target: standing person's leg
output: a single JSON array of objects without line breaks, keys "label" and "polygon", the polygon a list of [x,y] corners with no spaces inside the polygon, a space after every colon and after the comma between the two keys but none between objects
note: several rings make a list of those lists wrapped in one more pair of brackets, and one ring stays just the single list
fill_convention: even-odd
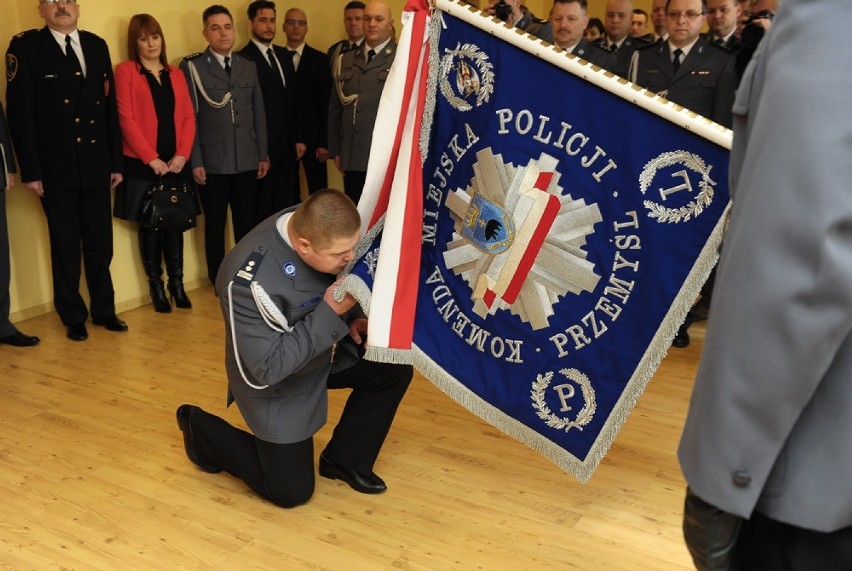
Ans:
[{"label": "standing person's leg", "polygon": [[307,502],[312,496],[315,486],[315,478],[313,462],[313,438],[290,444],[279,444],[262,441],[251,434],[235,427],[218,417],[191,405],[183,405],[177,409],[178,424],[184,435],[185,448],[190,459],[201,469],[210,473],[224,471],[244,481],[255,493],[281,507],[292,507]]},{"label": "standing person's leg", "polygon": [[183,232],[179,231],[171,231],[163,233],[163,250],[168,278],[168,290],[171,297],[175,304],[179,308],[188,309],[192,307],[191,301],[186,293],[183,282],[184,274],[183,270],[184,260],[184,241]]},{"label": "standing person's leg", "polygon": [[740,571],[827,571],[852,569],[852,527],[848,527],[832,532],[820,532],[802,528],[771,519],[756,511],[749,519],[744,521],[742,530],[738,536],[732,559],[732,570]]},{"label": "standing person's leg", "polygon": [[231,209],[234,237],[235,242],[239,242],[254,226],[258,193],[257,179],[255,170],[242,173],[231,175],[230,195],[229,200]]},{"label": "standing person's leg", "polygon": [[351,199],[357,205],[363,190],[366,178],[366,172],[358,171],[347,171],[344,175],[344,191]]},{"label": "standing person's leg", "polygon": [[165,295],[164,285],[162,279],[162,262],[164,242],[162,233],[140,226],[138,233],[139,248],[144,270],[149,283],[149,291],[155,311],[163,313],[171,312],[171,306]]},{"label": "standing person's leg", "polygon": [[308,190],[310,194],[328,187],[328,178],[326,162],[321,162],[316,159],[316,147],[309,147],[306,152],[301,161],[304,168],[306,181],[308,186]]},{"label": "standing person's leg", "polygon": [[412,379],[413,371],[412,366],[378,363],[361,359],[358,363],[338,373],[329,376],[328,388],[353,388],[352,392],[348,398],[341,417],[322,455],[330,461],[363,474],[370,474],[393,421],[398,407]]},{"label": "standing person's leg", "polygon": [[81,251],[80,206],[79,196],[80,190],[71,189],[45,188],[42,205],[47,221],[51,251],[51,266],[54,296],[54,306],[63,324],[67,326],[85,323],[88,317],[88,309],[79,291],[82,255]]},{"label": "standing person's leg", "polygon": [[93,188],[80,191],[80,235],[82,246],[84,267],[90,298],[91,315],[93,320],[111,319],[116,315],[114,299],[115,295],[110,272],[110,266],[113,254],[112,214],[109,187]]},{"label": "standing person's leg", "polygon": [[229,179],[230,175],[208,174],[206,185],[197,185],[204,212],[205,224],[205,252],[208,269],[208,277],[211,283],[215,284],[215,280],[218,269],[224,257],[225,249],[225,232],[229,194]]},{"label": "standing person's leg", "polygon": [[[10,307],[10,297],[9,293],[10,281],[10,270],[9,247],[7,223],[6,210],[6,201],[5,190],[0,189],[0,339],[14,334],[17,330],[15,326],[9,321]],[[5,181],[0,181],[0,184],[5,184]],[[0,174],[4,171],[0,168]]]}]

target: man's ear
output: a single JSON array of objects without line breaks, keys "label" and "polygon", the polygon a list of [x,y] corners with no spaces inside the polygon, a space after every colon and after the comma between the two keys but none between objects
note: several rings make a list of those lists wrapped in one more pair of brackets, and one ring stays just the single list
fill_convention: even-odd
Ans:
[{"label": "man's ear", "polygon": [[296,250],[301,254],[307,254],[311,248],[311,244],[309,240],[308,240],[303,237],[298,237],[296,243]]}]

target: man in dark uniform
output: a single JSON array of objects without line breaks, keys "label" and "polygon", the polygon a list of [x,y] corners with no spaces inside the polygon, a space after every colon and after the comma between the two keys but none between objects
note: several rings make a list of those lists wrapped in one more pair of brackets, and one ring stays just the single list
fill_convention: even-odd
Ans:
[{"label": "man in dark uniform", "polygon": [[255,64],[232,51],[235,38],[232,16],[226,7],[214,4],[203,11],[203,34],[209,45],[205,52],[188,56],[181,62],[180,67],[187,79],[197,118],[196,142],[190,160],[194,179],[198,185],[205,216],[205,250],[209,280],[213,282],[225,252],[225,232],[228,209],[230,205],[235,240],[239,241],[256,223],[257,180],[265,177],[269,168],[265,109]]},{"label": "man in dark uniform", "polygon": [[[708,43],[707,39],[700,36],[707,4],[704,0],[670,0],[667,9],[667,20],[668,40],[644,47],[635,53],[631,62],[629,77],[631,81],[680,105],[729,128],[732,124],[732,109],[737,80],[734,57],[728,50]],[[688,327],[697,318],[697,314],[691,311],[672,342],[674,347],[682,348],[689,345]],[[702,291],[702,295],[708,297],[712,291],[712,275]]]},{"label": "man in dark uniform", "polygon": [[6,344],[19,347],[35,346],[41,341],[38,337],[25,334],[21,332],[9,321],[10,305],[9,291],[10,279],[10,267],[5,194],[5,190],[11,189],[14,184],[15,163],[2,105],[0,105],[0,187],[0,241],[0,344]]},{"label": "man in dark uniform", "polygon": [[563,49],[602,68],[606,69],[611,57],[610,53],[584,39],[583,35],[589,21],[586,0],[554,0],[547,23],[539,32],[538,37]]},{"label": "man in dark uniform", "polygon": [[327,162],[328,156],[327,127],[329,98],[332,86],[331,70],[326,54],[308,45],[305,41],[308,31],[307,14],[299,8],[290,8],[286,14],[283,28],[287,38],[287,49],[290,53],[290,57],[286,63],[290,70],[296,94],[298,129],[297,141],[303,146],[303,152],[300,156],[309,192],[314,192],[328,186]]},{"label": "man in dark uniform", "polygon": [[707,0],[707,22],[709,29],[706,37],[709,42],[732,51],[739,47],[740,42],[736,36],[737,24],[741,15],[741,6],[738,0]]},{"label": "man in dark uniform", "polygon": [[255,493],[281,507],[292,507],[309,501],[315,486],[313,436],[327,421],[328,389],[352,388],[342,414],[319,460],[319,474],[326,478],[343,480],[358,492],[370,494],[385,492],[386,484],[372,470],[398,407],[412,378],[412,367],[361,360],[367,323],[351,294],[335,301],[336,278],[353,258],[360,231],[360,218],[353,202],[337,190],[325,189],[311,195],[304,203],[258,225],[226,257],[215,283],[226,324],[226,367],[228,378],[228,403],[235,401],[253,435],[195,406],[184,403],[175,411],[188,458],[200,469],[213,474],[224,471],[243,480]]},{"label": "man in dark uniform", "polygon": [[629,32],[631,27],[632,15],[634,5],[632,0],[608,0],[604,19],[605,35],[597,41],[599,46],[612,54],[607,70],[622,77],[627,77],[632,54],[645,43],[630,37]]},{"label": "man in dark uniform", "polygon": [[727,127],[732,125],[732,108],[736,83],[736,76],[733,59],[728,51],[709,44],[699,33],[703,25],[706,5],[703,0],[669,0],[667,12],[667,27],[670,40],[643,47],[635,53],[631,62],[629,77],[631,81],[678,104]]},{"label": "man in dark uniform", "polygon": [[113,82],[113,73],[107,44],[96,35],[77,29],[79,7],[74,0],[45,0],[39,4],[39,13],[46,23],[45,28],[23,32],[12,39],[7,52],[7,98],[10,130],[21,168],[22,181],[41,198],[49,229],[55,307],[71,340],[82,341],[89,337],[85,324],[90,313],[79,291],[81,257],[84,265],[89,294],[92,322],[113,331],[127,331],[127,325],[115,315],[114,292],[109,268],[113,253],[110,190],[121,182],[121,144]]},{"label": "man in dark uniform", "polygon": [[289,55],[283,47],[273,44],[276,32],[276,10],[274,2],[267,0],[255,0],[248,5],[250,40],[239,54],[255,62],[258,80],[263,97],[267,129],[268,150],[270,162],[268,174],[259,181],[259,194],[257,198],[255,222],[259,222],[276,212],[300,202],[296,156],[296,142],[290,134],[295,131],[295,89],[288,85],[284,65]]}]

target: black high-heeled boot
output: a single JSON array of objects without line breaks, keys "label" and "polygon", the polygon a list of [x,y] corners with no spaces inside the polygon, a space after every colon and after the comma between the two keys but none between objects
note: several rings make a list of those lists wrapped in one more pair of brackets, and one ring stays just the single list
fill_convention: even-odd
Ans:
[{"label": "black high-heeled boot", "polygon": [[140,228],[139,233],[139,245],[143,266],[149,282],[149,290],[155,312],[166,313],[171,312],[172,308],[165,295],[164,284],[161,278],[162,272],[161,264],[163,248],[163,239],[160,233],[146,229]]},{"label": "black high-heeled boot", "polygon": [[185,291],[183,281],[183,237],[182,232],[164,232],[164,250],[166,266],[168,277],[168,291],[176,307],[186,309],[192,308],[192,304]]}]

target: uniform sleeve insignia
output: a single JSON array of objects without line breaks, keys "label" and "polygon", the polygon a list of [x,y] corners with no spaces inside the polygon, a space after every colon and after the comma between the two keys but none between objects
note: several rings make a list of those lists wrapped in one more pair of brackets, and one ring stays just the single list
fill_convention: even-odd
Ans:
[{"label": "uniform sleeve insignia", "polygon": [[257,251],[253,251],[242,265],[235,275],[233,282],[236,284],[249,287],[254,279],[257,271],[264,257],[264,253]]},{"label": "uniform sleeve insignia", "polygon": [[13,54],[9,53],[6,58],[7,68],[7,82],[11,83],[14,79],[17,73],[18,69],[18,62],[16,56]]},{"label": "uniform sleeve insignia", "polygon": [[196,59],[202,55],[202,52],[198,52],[188,55],[183,58],[184,60],[188,61]]}]

